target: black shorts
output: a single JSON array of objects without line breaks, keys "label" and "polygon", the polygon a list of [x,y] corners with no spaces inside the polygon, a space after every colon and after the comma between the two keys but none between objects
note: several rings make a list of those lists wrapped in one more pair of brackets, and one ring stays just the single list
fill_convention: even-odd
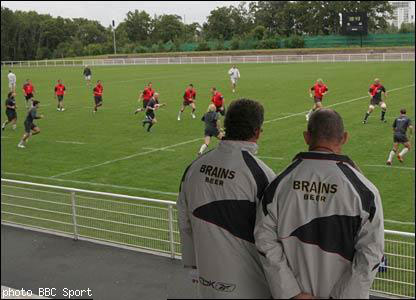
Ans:
[{"label": "black shorts", "polygon": [[314,101],[315,103],[322,102],[323,98],[321,98],[314,96]]},{"label": "black shorts", "polygon": [[27,101],[34,97],[32,93],[28,94],[25,96],[26,101]]},{"label": "black shorts", "polygon": [[383,101],[381,99],[377,99],[373,97],[374,98],[371,98],[370,104],[373,105],[381,105],[379,104]]},{"label": "black shorts", "polygon": [[150,100],[143,100],[143,108],[145,109],[146,108],[148,103]]},{"label": "black shorts", "polygon": [[12,121],[12,120],[17,118],[17,114],[15,110],[6,110],[6,114],[9,122]]},{"label": "black shorts", "polygon": [[[221,114],[223,117],[225,114],[225,106],[220,106],[222,107],[216,107],[216,112]],[[222,108],[224,109],[221,109]]]},{"label": "black shorts", "polygon": [[155,114],[154,111],[147,111],[146,114],[146,118],[150,120],[153,120],[155,118]]},{"label": "black shorts", "polygon": [[59,102],[63,101],[64,96],[62,95],[57,95],[57,98]]},{"label": "black shorts", "polygon": [[184,106],[188,106],[192,104],[193,103],[195,103],[193,101],[189,101],[185,99],[184,98],[183,105]]},{"label": "black shorts", "polygon": [[95,103],[96,105],[101,103],[102,101],[102,96],[94,96]]},{"label": "black shorts", "polygon": [[30,133],[32,129],[33,130],[36,126],[37,127],[34,123],[30,123],[24,122],[25,131],[26,133]]},{"label": "black shorts", "polygon": [[213,137],[211,136],[217,137],[219,134],[220,133],[218,129],[216,128],[206,128],[205,131],[205,136],[206,136]]},{"label": "black shorts", "polygon": [[401,133],[395,133],[393,137],[394,144],[395,143],[407,143],[408,141],[408,139],[406,135]]}]

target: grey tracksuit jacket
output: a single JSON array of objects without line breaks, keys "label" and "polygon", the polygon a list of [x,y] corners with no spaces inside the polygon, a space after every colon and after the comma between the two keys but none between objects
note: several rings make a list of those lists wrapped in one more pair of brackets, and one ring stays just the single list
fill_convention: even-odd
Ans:
[{"label": "grey tracksuit jacket", "polygon": [[260,261],[260,257],[255,246],[253,234],[257,207],[267,185],[275,176],[274,172],[253,155],[257,152],[257,144],[248,142],[228,141],[221,141],[217,148],[203,155],[192,163],[185,172],[182,179],[177,205],[178,209],[178,221],[181,239],[182,253],[182,259],[185,267],[197,267],[199,274],[199,294],[204,298],[272,298]]},{"label": "grey tracksuit jacket", "polygon": [[382,204],[378,190],[369,180],[364,177],[348,157],[324,152],[304,152],[297,155],[290,166],[278,176],[267,188],[261,201],[262,209],[258,209],[255,230],[255,242],[260,254],[266,276],[274,298],[290,298],[302,292],[306,292],[321,298],[348,298],[352,299],[369,298],[369,290],[377,272],[384,251],[384,232]]}]

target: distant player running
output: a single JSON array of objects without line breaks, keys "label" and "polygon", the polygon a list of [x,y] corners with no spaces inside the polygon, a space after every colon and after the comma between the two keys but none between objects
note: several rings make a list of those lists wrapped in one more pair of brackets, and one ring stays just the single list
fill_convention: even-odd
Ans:
[{"label": "distant player running", "polygon": [[[306,120],[309,121],[309,119],[312,113],[317,110],[322,108],[323,106],[322,107],[323,96],[327,94],[328,92],[328,87],[324,84],[322,79],[318,79],[315,84],[314,86],[309,89],[309,94],[312,99],[313,96],[314,101],[314,105],[312,109],[310,110],[306,116]],[[313,92],[314,94],[311,93]]]},{"label": "distant player running", "polygon": [[16,92],[16,76],[10,69],[8,74],[9,88],[9,92]]},{"label": "distant player running", "polygon": [[189,84],[188,88],[186,89],[184,94],[183,97],[183,102],[180,110],[178,116],[178,121],[182,120],[181,119],[181,116],[184,111],[185,107],[190,106],[192,109],[192,113],[191,111],[192,118],[195,118],[196,117],[194,113],[195,113],[196,108],[195,104],[196,96],[196,92],[193,86],[193,84]]},{"label": "distant player running", "polygon": [[64,111],[65,109],[63,105],[63,102],[66,89],[64,85],[63,85],[59,79],[57,85],[55,85],[54,91],[55,99],[56,97],[58,101],[57,110],[60,111]]},{"label": "distant player running", "polygon": [[9,92],[8,95],[8,97],[5,103],[6,105],[6,113],[7,119],[2,125],[2,130],[5,130],[6,125],[9,125],[7,124],[12,123],[12,127],[14,131],[16,128],[17,115],[16,111],[17,105],[16,107],[16,102],[15,98],[16,94],[13,92]]},{"label": "distant player running", "polygon": [[236,84],[239,78],[240,78],[240,74],[239,69],[235,66],[237,65],[233,65],[231,69],[228,72],[232,85],[232,90],[234,94],[235,92]]},{"label": "distant player running", "polygon": [[94,104],[95,102],[93,113],[96,113],[98,109],[98,107],[102,106],[103,98],[102,100],[103,91],[103,87],[101,83],[101,80],[98,80],[96,85],[93,90],[94,98]]},{"label": "distant player running", "polygon": [[23,86],[23,91],[25,98],[25,104],[26,108],[31,108],[32,106],[32,99],[34,96],[35,91],[35,87],[33,85],[31,80],[27,79],[24,85]]},{"label": "distant player running", "polygon": [[223,132],[220,130],[219,119],[218,113],[216,111],[217,107],[213,104],[210,104],[208,108],[208,112],[204,114],[204,115],[201,120],[205,122],[205,129],[204,136],[205,138],[204,143],[200,148],[198,155],[201,155],[208,147],[210,143],[211,137],[215,137],[221,140],[223,136]]},{"label": "distant player running", "polygon": [[148,101],[147,106],[145,112],[145,120],[142,121],[143,125],[144,128],[145,124],[149,124],[146,132],[150,132],[151,127],[155,124],[157,123],[157,118],[156,120],[155,112],[158,108],[167,105],[165,104],[159,104],[159,94],[155,93],[152,98]]},{"label": "distant player running", "polygon": [[147,86],[145,86],[143,91],[142,92],[139,97],[139,102],[142,101],[143,105],[143,107],[136,110],[135,113],[136,114],[141,111],[145,111],[148,103],[149,103],[150,99],[154,96],[155,92],[152,88],[152,84],[150,81]]},{"label": "distant player running", "polygon": [[215,105],[216,109],[216,112],[218,112],[223,116],[225,115],[225,111],[224,98],[220,92],[214,87],[212,87],[211,90],[212,95],[211,102]]},{"label": "distant player running", "polygon": [[[400,162],[403,163],[403,158],[408,151],[409,151],[411,146],[410,142],[413,129],[411,124],[411,120],[406,116],[406,109],[400,109],[400,116],[394,120],[393,125],[393,148],[390,152],[387,162],[387,165],[392,165],[392,159],[397,152],[397,157]],[[399,154],[398,152],[399,148],[399,144],[403,144],[404,148]],[[406,133],[408,128],[409,130],[409,139]]]},{"label": "distant player running", "polygon": [[386,122],[385,115],[387,108],[386,104],[383,100],[382,97],[382,93],[384,93],[384,99],[388,98],[387,97],[387,92],[384,86],[380,84],[380,81],[377,77],[374,81],[374,84],[371,85],[368,93],[370,97],[370,103],[369,108],[365,115],[365,117],[362,124],[366,124],[369,116],[373,111],[374,110],[376,105],[379,105],[382,111],[381,112],[381,120],[382,122]]},{"label": "distant player running", "polygon": [[91,70],[88,65],[86,65],[83,72],[84,77],[87,82],[87,86],[90,87],[91,85],[91,78],[92,74]]},{"label": "distant player running", "polygon": [[37,110],[40,102],[36,100],[33,100],[33,107],[28,111],[27,116],[24,123],[25,131],[25,132],[21,140],[18,145],[19,148],[25,148],[25,147],[24,143],[26,143],[29,137],[40,133],[40,130],[34,122],[35,119],[39,119],[43,118],[43,115],[38,116],[37,114]]}]

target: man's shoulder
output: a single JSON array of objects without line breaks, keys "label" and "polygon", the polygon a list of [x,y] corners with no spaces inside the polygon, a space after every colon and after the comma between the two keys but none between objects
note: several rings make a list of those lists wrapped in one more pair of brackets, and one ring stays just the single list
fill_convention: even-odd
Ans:
[{"label": "man's shoulder", "polygon": [[244,155],[246,159],[245,160],[250,157],[251,160],[264,172],[268,179],[270,181],[274,179],[276,175],[274,171],[260,159],[256,156],[247,151],[242,150],[246,153],[242,154]]},{"label": "man's shoulder", "polygon": [[354,187],[354,188],[360,195],[364,192],[365,193],[369,191],[374,195],[377,195],[379,198],[379,192],[377,187],[363,174],[357,169],[350,165],[345,163],[338,163],[337,165],[341,170],[344,176],[343,175],[343,180],[345,181],[349,184]]}]

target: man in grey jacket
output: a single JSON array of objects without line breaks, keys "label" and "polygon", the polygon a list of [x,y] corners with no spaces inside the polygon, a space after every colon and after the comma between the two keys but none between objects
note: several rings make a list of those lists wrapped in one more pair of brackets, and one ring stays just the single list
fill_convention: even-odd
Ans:
[{"label": "man in grey jacket", "polygon": [[182,259],[185,267],[194,271],[200,294],[203,298],[270,298],[271,295],[254,242],[253,234],[257,207],[267,185],[275,176],[274,172],[255,156],[264,118],[264,109],[258,102],[241,98],[230,105],[225,118],[225,136],[217,148],[202,155],[187,168],[182,179],[177,207],[182,249]]},{"label": "man in grey jacket", "polygon": [[327,109],[323,109],[313,113],[308,123],[308,130],[304,134],[305,140],[309,147],[309,152],[302,152],[297,155],[290,166],[284,171],[268,186],[261,201],[262,209],[258,210],[255,229],[255,241],[261,257],[267,279],[274,298],[294,298],[303,299],[316,297],[321,298],[345,298],[354,299],[369,298],[369,290],[376,274],[383,255],[384,239],[383,210],[378,190],[360,171],[348,157],[340,154],[342,146],[347,139],[342,120],[337,112]]}]

